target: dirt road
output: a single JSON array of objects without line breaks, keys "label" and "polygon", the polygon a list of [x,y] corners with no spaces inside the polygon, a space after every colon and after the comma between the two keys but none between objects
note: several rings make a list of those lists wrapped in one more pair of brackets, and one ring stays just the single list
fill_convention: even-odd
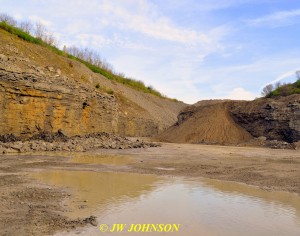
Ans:
[{"label": "dirt road", "polygon": [[[70,229],[87,224],[95,224],[93,217],[81,219],[69,219],[64,216],[64,212],[68,210],[68,200],[71,194],[68,190],[42,184],[31,178],[29,173],[52,169],[73,170],[128,172],[161,175],[196,177],[204,177],[222,180],[234,181],[256,186],[268,191],[288,191],[300,195],[300,152],[296,150],[280,150],[260,148],[199,145],[185,144],[164,144],[160,147],[143,149],[113,150],[100,150],[84,153],[40,153],[21,155],[8,155],[0,156],[0,213],[0,235],[48,235],[60,230]],[[111,157],[123,159],[118,163],[114,165],[104,163]]]}]

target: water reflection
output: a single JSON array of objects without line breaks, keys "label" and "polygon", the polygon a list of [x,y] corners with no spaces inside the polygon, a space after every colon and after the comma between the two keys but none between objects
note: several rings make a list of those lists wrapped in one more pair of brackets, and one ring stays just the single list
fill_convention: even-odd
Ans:
[{"label": "water reflection", "polygon": [[154,183],[158,181],[158,177],[151,175],[144,175],[120,173],[100,172],[74,171],[48,171],[46,172],[33,173],[32,176],[37,179],[48,184],[63,187],[68,187],[72,192],[74,196],[70,206],[71,210],[67,215],[72,218],[87,217],[100,211],[102,211],[108,208],[113,207],[120,202],[125,202],[135,198],[142,198],[144,194],[150,191],[154,188]]},{"label": "water reflection", "polygon": [[[181,178],[169,178],[147,175],[110,173],[66,171],[51,171],[34,174],[36,178],[46,183],[70,188],[74,191],[75,195],[70,216],[75,217],[83,217],[83,213],[97,215],[99,224],[104,223],[110,226],[116,223],[129,224],[181,224],[179,232],[167,233],[147,233],[147,235],[254,235],[300,235],[300,222],[298,217],[300,210],[300,197],[293,194],[268,192],[244,185],[219,181],[205,180],[188,180]],[[74,232],[67,232],[59,235],[72,235],[81,233],[85,235],[114,235],[110,233],[100,233],[98,227],[89,227],[82,229],[78,229]],[[78,202],[85,202],[87,209],[78,208]],[[124,232],[120,235],[132,235],[132,233]],[[145,235],[139,233],[133,235]]]}]

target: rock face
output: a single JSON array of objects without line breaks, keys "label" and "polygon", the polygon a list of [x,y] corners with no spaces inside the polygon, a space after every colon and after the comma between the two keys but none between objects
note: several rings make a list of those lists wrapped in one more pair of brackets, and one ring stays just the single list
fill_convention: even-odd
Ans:
[{"label": "rock face", "polygon": [[274,99],[260,99],[249,102],[243,102],[235,103],[230,107],[230,111],[233,118],[238,124],[244,128],[255,137],[265,136],[269,140],[276,140],[285,141],[290,143],[300,141],[300,95],[291,95],[291,96]]},{"label": "rock face", "polygon": [[116,133],[124,135],[135,135],[148,136],[158,133],[158,125],[151,120],[137,119],[129,121],[125,118],[119,115],[118,108],[118,103],[114,95],[102,94],[95,90],[81,84],[77,85],[69,81],[67,77],[59,76],[40,76],[39,74],[10,72],[0,68],[0,105],[1,109],[0,118],[0,133],[4,134],[29,135],[42,131],[56,132],[61,129],[66,135],[70,136],[101,132]]},{"label": "rock face", "polygon": [[[104,132],[125,136],[151,136],[155,135],[176,121],[176,116],[185,104],[157,97],[137,91],[122,84],[110,80],[99,74],[94,73],[80,63],[58,55],[44,47],[26,42],[15,37],[4,31],[0,30],[0,135],[8,134],[29,137],[42,131],[54,133],[61,129],[67,136],[82,135],[93,133]],[[111,90],[113,94],[106,92]]]},{"label": "rock face", "polygon": [[103,131],[108,132],[117,132],[117,104],[114,96],[110,96],[97,93],[85,87],[76,85],[68,82],[66,77],[42,77],[36,74],[21,73],[11,72],[0,69],[0,104],[1,108],[0,119],[0,132],[3,134],[12,133],[16,135],[30,135],[42,130],[51,132],[55,132],[61,129],[69,136]]}]

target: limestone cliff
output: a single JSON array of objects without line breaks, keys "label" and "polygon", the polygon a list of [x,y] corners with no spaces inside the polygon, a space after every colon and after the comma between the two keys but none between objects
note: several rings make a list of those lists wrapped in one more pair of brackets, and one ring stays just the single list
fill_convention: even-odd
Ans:
[{"label": "limestone cliff", "polygon": [[[68,136],[98,132],[106,132],[129,136],[150,136],[155,135],[176,121],[176,115],[185,104],[143,93],[110,80],[98,74],[92,72],[80,63],[54,53],[46,48],[26,42],[0,29],[0,134],[9,134],[29,136],[40,131],[56,132],[60,129]],[[110,95],[107,90],[114,91]]]},{"label": "limestone cliff", "polygon": [[111,132],[117,132],[117,103],[114,96],[103,95],[95,92],[86,87],[78,86],[68,82],[66,77],[42,77],[35,74],[8,72],[0,68],[0,105],[1,109],[0,120],[0,133],[12,133],[16,135],[32,134],[39,131],[46,131],[55,132],[61,128],[67,135],[85,134],[100,131]]}]

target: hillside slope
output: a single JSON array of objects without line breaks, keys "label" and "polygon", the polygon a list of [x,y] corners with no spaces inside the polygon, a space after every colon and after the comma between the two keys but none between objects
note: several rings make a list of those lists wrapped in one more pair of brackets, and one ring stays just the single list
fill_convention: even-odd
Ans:
[{"label": "hillside slope", "polygon": [[100,74],[96,74],[79,62],[58,55],[44,47],[26,42],[5,31],[0,30],[0,134],[12,133],[16,135],[29,135],[41,131],[56,132],[60,129],[68,135],[84,134],[102,131],[131,136],[151,136],[157,134],[175,122],[177,114],[186,105],[183,103],[161,98],[135,90],[122,84],[109,80]]}]

